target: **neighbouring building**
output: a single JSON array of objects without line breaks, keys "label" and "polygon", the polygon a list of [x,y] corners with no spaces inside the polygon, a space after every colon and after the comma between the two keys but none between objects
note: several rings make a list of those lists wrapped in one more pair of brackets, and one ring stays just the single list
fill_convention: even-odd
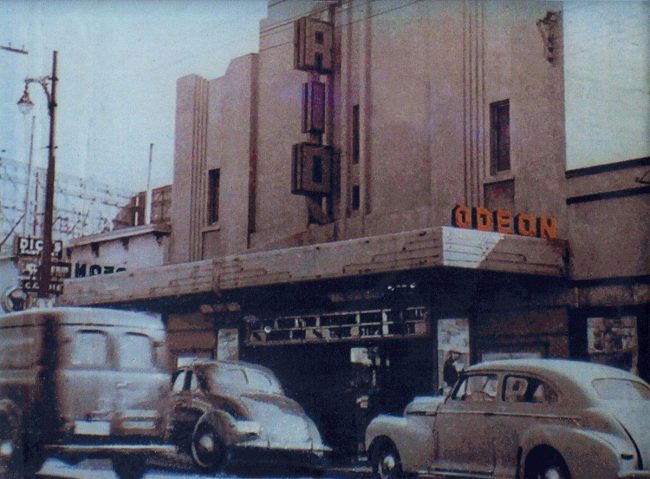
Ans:
[{"label": "neighbouring building", "polygon": [[[650,378],[648,315],[650,302],[650,163],[647,47],[637,40],[648,35],[648,3],[463,1],[345,1],[269,0],[267,18],[261,23],[259,53],[236,58],[222,77],[210,81],[192,74],[177,81],[175,175],[172,189],[170,250],[166,265],[65,282],[64,303],[154,310],[163,313],[176,360],[197,356],[246,359],[272,367],[293,397],[316,419],[326,439],[342,454],[355,454],[367,418],[380,411],[399,411],[412,396],[446,388],[447,370],[498,357],[569,357],[613,364]],[[605,97],[592,98],[588,92],[608,91]]]}]

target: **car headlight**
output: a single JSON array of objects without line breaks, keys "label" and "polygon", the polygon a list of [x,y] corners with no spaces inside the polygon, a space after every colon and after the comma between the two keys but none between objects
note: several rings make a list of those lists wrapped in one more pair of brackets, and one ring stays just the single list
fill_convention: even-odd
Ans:
[{"label": "car headlight", "polygon": [[248,420],[239,420],[235,422],[235,427],[238,433],[244,435],[256,436],[260,436],[262,432],[262,428],[260,424],[256,421]]}]

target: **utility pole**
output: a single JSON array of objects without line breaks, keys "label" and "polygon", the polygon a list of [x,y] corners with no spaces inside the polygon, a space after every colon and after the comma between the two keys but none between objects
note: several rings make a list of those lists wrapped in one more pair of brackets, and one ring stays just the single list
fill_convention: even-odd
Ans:
[{"label": "utility pole", "polygon": [[50,119],[48,167],[46,181],[46,188],[45,209],[43,231],[43,246],[41,266],[39,273],[39,285],[38,298],[48,298],[51,279],[53,212],[54,207],[55,169],[55,147],[56,109],[57,105],[56,101],[57,71],[57,51],[53,51],[53,56],[51,82],[51,91],[48,100],[48,107]]},{"label": "utility pole", "polygon": [[41,78],[26,78],[24,92],[18,103],[18,107],[23,113],[28,114],[34,105],[29,96],[29,84],[34,83],[40,84],[48,100],[48,109],[50,120],[48,165],[46,177],[45,204],[43,231],[43,244],[41,261],[38,273],[38,299],[44,299],[49,298],[50,292],[52,257],[52,240],[55,176],[55,151],[56,111],[57,105],[56,101],[57,77],[57,51],[53,51],[52,74]]},{"label": "utility pole", "polygon": [[144,224],[148,226],[151,222],[152,204],[151,175],[152,170],[153,148],[154,144],[151,142],[149,150],[149,158],[147,179],[145,199],[145,213]]}]

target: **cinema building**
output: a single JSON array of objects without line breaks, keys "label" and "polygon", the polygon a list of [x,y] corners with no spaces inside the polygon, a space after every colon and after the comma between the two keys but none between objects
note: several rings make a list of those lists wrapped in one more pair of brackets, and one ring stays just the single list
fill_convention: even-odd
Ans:
[{"label": "cinema building", "polygon": [[[190,74],[177,82],[176,140],[169,264],[66,282],[62,303],[160,311],[164,315],[174,356],[180,363],[194,357],[238,358],[265,364],[277,373],[289,394],[303,404],[338,451],[355,454],[364,418],[380,411],[399,411],[412,396],[444,388],[443,363],[451,357],[457,367],[497,357],[570,357],[614,364],[650,378],[648,320],[650,297],[650,165],[646,107],[628,108],[607,97],[608,133],[625,136],[625,142],[586,141],[590,130],[602,135],[596,99],[585,128],[579,128],[582,105],[573,76],[585,50],[580,42],[579,6],[565,12],[561,2],[402,2],[269,0],[268,17],[260,23],[260,52],[234,59],[223,77],[209,80]],[[607,24],[624,32],[630,21],[647,28],[641,15],[625,13]],[[610,119],[622,112],[646,118],[645,127]],[[603,56],[617,62],[617,55],[599,44]],[[628,98],[626,104],[647,105],[647,100]]]}]

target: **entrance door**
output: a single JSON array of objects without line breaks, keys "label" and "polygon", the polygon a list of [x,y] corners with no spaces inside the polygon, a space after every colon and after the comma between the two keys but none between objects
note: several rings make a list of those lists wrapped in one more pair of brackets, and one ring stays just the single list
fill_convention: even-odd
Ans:
[{"label": "entrance door", "polygon": [[438,410],[435,426],[438,436],[437,458],[432,466],[432,471],[443,472],[464,472],[474,474],[490,474],[494,471],[495,458],[492,443],[492,432],[497,403],[497,390],[498,378],[496,374],[462,375],[454,392]]}]

